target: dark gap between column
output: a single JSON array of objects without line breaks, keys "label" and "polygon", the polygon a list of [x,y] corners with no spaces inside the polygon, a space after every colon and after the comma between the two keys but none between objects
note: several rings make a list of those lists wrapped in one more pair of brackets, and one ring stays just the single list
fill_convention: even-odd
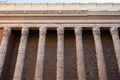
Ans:
[{"label": "dark gap between column", "polygon": [[108,80],[119,80],[120,78],[119,72],[118,68],[117,61],[114,48],[112,38],[109,30],[102,30],[101,33],[101,37],[103,49],[105,60],[106,68],[107,72]]},{"label": "dark gap between column", "polygon": [[83,48],[84,52],[83,50],[84,55],[85,67],[86,76],[86,80],[99,80],[98,75],[97,59],[96,56],[95,45],[93,35],[92,30],[83,30],[82,37],[83,35]]},{"label": "dark gap between column", "polygon": [[75,43],[76,45],[75,38],[74,30],[65,30],[64,37],[64,45],[65,43],[64,50],[64,80],[78,80],[77,75],[77,66],[76,51],[76,47]]},{"label": "dark gap between column", "polygon": [[102,30],[101,33],[101,38],[103,50],[105,59],[106,68],[107,72],[108,80],[119,80],[120,78],[118,67],[117,63],[116,56],[113,44],[112,38],[109,30]]},{"label": "dark gap between column", "polygon": [[17,57],[18,49],[20,38],[20,32],[21,34],[20,30],[12,30],[8,44],[7,55],[6,53],[5,62],[3,68],[3,73],[2,71],[1,79],[0,80],[13,80],[13,78],[15,67]]},{"label": "dark gap between column", "polygon": [[56,80],[56,70],[57,56],[56,58],[57,54],[57,31],[55,30],[48,30],[47,33],[46,37],[45,52],[44,63],[43,76],[43,80]]},{"label": "dark gap between column", "polygon": [[25,56],[23,70],[22,76],[22,80],[34,80],[35,70],[36,62],[37,54],[38,44],[39,34],[39,30],[30,30],[29,33],[27,43]]}]

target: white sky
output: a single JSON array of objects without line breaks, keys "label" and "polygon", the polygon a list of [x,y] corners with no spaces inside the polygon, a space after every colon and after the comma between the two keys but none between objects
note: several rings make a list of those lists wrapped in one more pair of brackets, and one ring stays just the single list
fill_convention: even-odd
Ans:
[{"label": "white sky", "polygon": [[[88,2],[86,3],[91,2],[97,2],[101,3],[108,2],[120,3],[120,0],[7,0],[11,3],[84,3]],[[0,0],[0,1],[1,1],[2,0]]]}]

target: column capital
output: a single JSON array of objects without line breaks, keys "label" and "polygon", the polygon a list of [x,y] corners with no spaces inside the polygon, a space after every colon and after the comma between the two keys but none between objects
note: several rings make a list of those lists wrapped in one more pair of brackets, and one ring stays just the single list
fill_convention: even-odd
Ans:
[{"label": "column capital", "polygon": [[118,33],[118,27],[111,27],[110,30],[111,34],[115,34]]},{"label": "column capital", "polygon": [[57,34],[60,35],[64,35],[64,28],[62,27],[58,27],[57,30]]},{"label": "column capital", "polygon": [[98,27],[93,27],[93,34],[100,35],[100,28]]},{"label": "column capital", "polygon": [[22,33],[20,34],[24,35],[27,35],[29,32],[29,28],[27,27],[23,27],[22,29]]},{"label": "column capital", "polygon": [[78,35],[82,35],[82,28],[80,27],[75,27],[75,34]]},{"label": "column capital", "polygon": [[46,35],[47,28],[45,27],[41,27],[39,28],[40,34],[45,35]]},{"label": "column capital", "polygon": [[9,35],[11,32],[11,28],[9,27],[4,27],[3,35]]}]

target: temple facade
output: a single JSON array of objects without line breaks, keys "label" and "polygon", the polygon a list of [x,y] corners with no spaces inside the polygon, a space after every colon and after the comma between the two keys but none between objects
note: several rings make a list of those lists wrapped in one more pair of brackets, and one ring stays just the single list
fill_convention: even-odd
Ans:
[{"label": "temple facade", "polygon": [[6,4],[0,4],[0,80],[119,80],[120,78],[120,27],[120,3],[44,3],[34,4],[28,3],[22,4],[8,3]]}]

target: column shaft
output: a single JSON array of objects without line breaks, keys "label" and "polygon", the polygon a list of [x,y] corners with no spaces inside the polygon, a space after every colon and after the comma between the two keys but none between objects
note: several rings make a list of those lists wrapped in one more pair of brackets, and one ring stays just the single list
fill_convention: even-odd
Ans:
[{"label": "column shaft", "polygon": [[82,36],[82,28],[80,27],[76,27],[75,29],[76,43],[76,50],[77,64],[77,70],[78,76],[78,80],[86,80],[85,72],[84,59],[83,49]]},{"label": "column shaft", "polygon": [[103,51],[102,46],[100,34],[100,29],[98,27],[94,27],[96,28],[93,28],[93,33],[95,44],[96,51],[97,63],[99,76],[99,80],[107,80],[106,68],[105,63]]},{"label": "column shaft", "polygon": [[39,42],[38,47],[37,58],[36,65],[35,76],[35,80],[42,80],[43,72],[43,67],[44,63],[43,65],[44,59],[45,46],[46,32],[46,28],[44,27],[42,27],[38,30],[40,31],[39,34]]},{"label": "column shaft", "polygon": [[17,59],[16,64],[14,75],[13,80],[21,80],[22,70],[23,72],[23,67],[24,63],[25,53],[27,42],[27,41],[29,30],[27,27],[23,27],[22,30],[20,42],[19,47]]},{"label": "column shaft", "polygon": [[60,27],[57,29],[57,35],[58,39],[57,46],[57,78],[56,76],[57,79],[55,80],[64,80],[64,28]]},{"label": "column shaft", "polygon": [[11,32],[11,28],[5,27],[3,33],[3,35],[0,47],[0,77],[3,69],[3,67],[5,60],[5,58],[7,50],[8,43],[10,36]]},{"label": "column shaft", "polygon": [[118,65],[119,71],[120,73],[120,41],[118,32],[118,28],[116,27],[112,27],[110,30],[113,41],[113,43],[116,55]]}]

